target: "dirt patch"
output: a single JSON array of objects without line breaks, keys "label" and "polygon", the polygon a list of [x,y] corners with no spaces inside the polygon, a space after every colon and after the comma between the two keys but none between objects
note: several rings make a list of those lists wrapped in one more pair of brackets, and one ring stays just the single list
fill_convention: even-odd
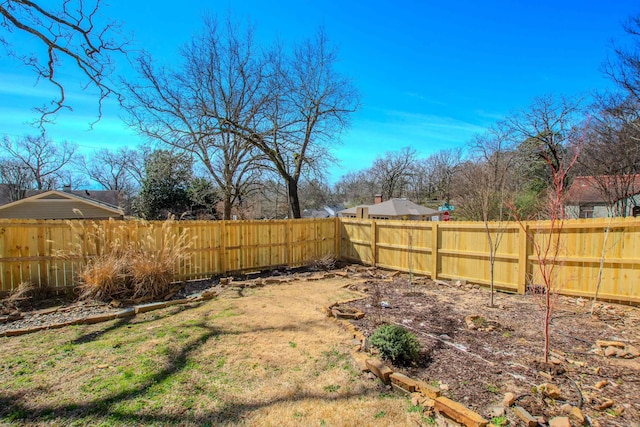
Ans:
[{"label": "dirt patch", "polygon": [[[556,303],[551,329],[551,348],[553,352],[553,363],[547,366],[541,363],[543,343],[541,310],[535,296],[498,293],[495,297],[496,307],[489,308],[489,291],[476,285],[438,283],[420,278],[411,284],[408,275],[393,275],[388,272],[360,268],[355,270],[362,281],[350,287],[370,295],[367,299],[348,304],[365,313],[364,318],[350,321],[368,337],[380,325],[391,323],[402,325],[416,334],[423,346],[420,362],[413,367],[396,367],[409,376],[440,386],[444,394],[490,418],[490,405],[500,404],[506,391],[516,394],[516,403],[536,416],[552,417],[563,414],[562,404],[569,403],[580,408],[593,422],[613,426],[628,425],[640,419],[640,402],[637,395],[640,382],[640,358],[604,357],[604,349],[595,342],[602,340],[626,343],[629,348],[640,348],[640,309],[632,307],[612,304],[597,304],[594,316],[590,313],[591,301],[560,296]],[[551,383],[560,387],[561,395],[552,398],[543,393],[542,383]],[[506,414],[515,421],[511,411]]]}]

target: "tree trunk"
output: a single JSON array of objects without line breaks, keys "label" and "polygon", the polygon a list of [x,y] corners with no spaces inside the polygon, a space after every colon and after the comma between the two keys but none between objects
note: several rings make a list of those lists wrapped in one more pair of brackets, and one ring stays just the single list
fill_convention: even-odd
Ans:
[{"label": "tree trunk", "polygon": [[551,298],[551,288],[547,285],[545,295],[545,304],[544,327],[544,362],[546,366],[549,363],[550,335],[551,311],[552,313]]},{"label": "tree trunk", "polygon": [[231,218],[232,204],[231,200],[231,196],[230,194],[226,194],[223,201],[223,220],[230,220]]},{"label": "tree trunk", "polygon": [[289,204],[289,208],[290,218],[301,218],[301,214],[299,198],[298,191],[298,183],[294,178],[290,177],[287,180],[287,185]]}]

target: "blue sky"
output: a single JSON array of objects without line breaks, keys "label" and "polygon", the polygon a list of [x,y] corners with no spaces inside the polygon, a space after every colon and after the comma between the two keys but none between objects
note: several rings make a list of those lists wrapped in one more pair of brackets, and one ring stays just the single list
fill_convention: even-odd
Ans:
[{"label": "blue sky", "polygon": [[[125,32],[133,34],[133,51],[144,48],[160,61],[171,63],[181,45],[200,29],[203,13],[223,16],[230,10],[239,20],[250,19],[256,24],[258,38],[268,44],[277,38],[287,42],[295,42],[312,35],[319,26],[324,26],[331,41],[340,50],[340,71],[352,77],[362,96],[362,106],[352,117],[352,126],[342,134],[342,144],[333,151],[340,162],[329,171],[332,182],[348,171],[369,167],[376,156],[410,145],[424,156],[440,150],[463,146],[474,135],[509,113],[526,107],[535,96],[551,93],[588,96],[592,90],[613,87],[599,70],[609,51],[611,40],[623,37],[622,22],[640,10],[637,0],[599,1],[379,1],[358,2],[348,1],[208,1],[182,0],[177,8],[174,1],[140,1],[108,0],[101,13],[121,22]],[[108,103],[103,119],[91,130],[88,124],[96,118],[95,98],[70,83],[67,88],[74,111],[62,113],[48,132],[53,139],[72,141],[87,150],[104,147],[132,146],[148,143],[127,128],[120,119],[122,113],[114,102]],[[0,134],[18,136],[31,132],[25,123],[35,116],[30,107],[42,102],[53,89],[44,83],[35,86],[35,78],[30,71],[7,59],[4,53],[0,57]],[[123,61],[117,71],[130,76],[128,65]],[[30,45],[17,47],[28,51]]]}]

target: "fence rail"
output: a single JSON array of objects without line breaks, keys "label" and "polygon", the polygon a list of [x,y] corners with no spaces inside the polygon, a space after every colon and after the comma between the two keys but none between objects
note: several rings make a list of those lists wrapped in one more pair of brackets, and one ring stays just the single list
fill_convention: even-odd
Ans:
[{"label": "fence rail", "polygon": [[130,243],[152,249],[161,247],[169,236],[177,237],[184,232],[191,243],[186,261],[176,266],[177,276],[183,279],[201,278],[230,272],[266,269],[284,265],[299,266],[329,254],[336,256],[336,219],[303,219],[299,220],[251,221],[177,221],[170,224],[170,234],[163,227],[164,222],[122,221],[0,220],[0,292],[9,292],[24,282],[30,282],[38,286],[65,287],[74,286],[78,270],[90,258],[99,255],[111,247]]},{"label": "fence rail", "polygon": [[[481,222],[426,222],[370,220],[341,218],[339,224],[340,256],[344,259],[417,274],[425,274],[435,278],[467,280],[474,283],[488,284],[490,280],[489,246],[485,224]],[[558,292],[568,295],[592,297],[598,288],[598,298],[640,304],[640,218],[616,218],[612,219],[585,219],[564,221],[560,237],[559,252],[556,260],[557,274],[556,280]],[[541,283],[537,266],[541,261],[533,248],[541,246],[550,231],[550,223],[546,221],[524,223],[522,227],[516,223],[488,223],[493,238],[500,237],[494,264],[494,284],[498,288],[523,294],[527,283]]]},{"label": "fence rail", "polygon": [[[477,222],[396,221],[335,218],[259,221],[180,221],[171,223],[173,235],[185,233],[191,242],[186,262],[175,267],[179,278],[201,278],[230,272],[266,269],[284,265],[299,266],[328,255],[389,269],[447,279],[463,279],[475,283],[488,284],[490,279],[489,247],[485,225]],[[74,285],[77,271],[90,258],[104,252],[110,245],[145,244],[151,248],[161,246],[167,238],[163,231],[163,222],[123,221],[80,221],[0,220],[0,292],[7,292],[28,281],[39,286],[66,287]],[[566,220],[563,225],[557,261],[559,290],[564,294],[591,297],[598,290],[598,298],[639,304],[640,300],[640,218],[616,219]],[[549,222],[528,222],[522,227],[516,223],[488,224],[493,236],[501,236],[494,263],[495,285],[501,289],[523,293],[528,282],[539,283],[538,259],[533,248],[549,234]]]}]

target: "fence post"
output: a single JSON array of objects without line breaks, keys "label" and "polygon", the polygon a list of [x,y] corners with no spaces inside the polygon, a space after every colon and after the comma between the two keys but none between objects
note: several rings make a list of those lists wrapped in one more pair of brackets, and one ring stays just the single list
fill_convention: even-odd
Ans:
[{"label": "fence post", "polygon": [[439,246],[438,237],[438,222],[433,220],[431,226],[432,230],[431,249],[431,255],[432,259],[431,266],[431,279],[436,281],[438,270],[437,272],[438,262],[438,244]]},{"label": "fence post", "polygon": [[293,225],[291,219],[285,219],[285,225],[287,246],[286,255],[286,265],[291,266],[293,258]]},{"label": "fence post", "polygon": [[524,294],[526,289],[527,272],[528,264],[528,242],[529,226],[526,222],[524,225],[519,227],[518,258],[518,276],[517,280],[518,292],[520,294]]},{"label": "fence post", "polygon": [[341,230],[340,221],[338,216],[335,217],[334,226],[335,227],[334,236],[335,240],[334,245],[335,256],[336,260],[340,260],[341,258]]},{"label": "fence post", "polygon": [[220,224],[220,250],[219,254],[221,274],[225,275],[227,272],[228,263],[227,263],[226,238],[226,222],[227,221],[223,220],[219,222]]},{"label": "fence post", "polygon": [[371,256],[372,260],[371,261],[371,265],[375,267],[376,265],[376,238],[377,240],[376,233],[376,221],[372,219],[371,222],[371,252],[372,252]]}]

